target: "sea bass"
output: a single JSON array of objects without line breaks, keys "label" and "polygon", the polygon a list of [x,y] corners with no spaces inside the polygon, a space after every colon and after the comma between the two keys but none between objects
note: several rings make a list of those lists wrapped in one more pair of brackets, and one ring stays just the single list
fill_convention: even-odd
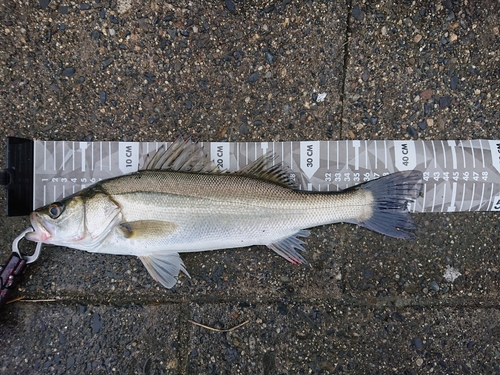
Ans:
[{"label": "sea bass", "polygon": [[303,242],[299,237],[308,237],[308,228],[331,223],[344,222],[357,224],[388,236],[407,239],[415,236],[411,231],[416,228],[406,206],[420,194],[422,173],[418,171],[399,172],[338,192],[320,192],[298,191],[286,168],[277,163],[273,165],[274,155],[267,154],[237,172],[222,171],[208,159],[200,146],[188,140],[179,139],[167,149],[161,149],[145,161],[145,167],[138,172],[102,181],[60,201],[42,207],[31,213],[30,219],[34,231],[25,235],[28,240],[100,253],[138,256],[154,279],[169,289],[175,285],[180,270],[189,276],[178,253],[265,245],[286,259],[297,264],[307,262],[299,251],[304,251]]}]

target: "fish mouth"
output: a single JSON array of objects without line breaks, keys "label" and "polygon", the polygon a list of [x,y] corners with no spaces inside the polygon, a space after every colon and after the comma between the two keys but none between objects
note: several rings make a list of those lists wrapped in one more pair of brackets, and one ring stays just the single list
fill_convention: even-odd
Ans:
[{"label": "fish mouth", "polygon": [[35,231],[26,233],[25,238],[28,240],[36,242],[47,242],[51,240],[53,236],[47,227],[43,224],[43,220],[38,215],[35,211],[30,214],[30,219],[31,225],[34,230]]}]

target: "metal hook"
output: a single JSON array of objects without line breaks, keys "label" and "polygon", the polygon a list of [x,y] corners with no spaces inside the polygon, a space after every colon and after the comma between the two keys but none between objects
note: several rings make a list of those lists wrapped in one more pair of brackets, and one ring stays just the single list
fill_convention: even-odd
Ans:
[{"label": "metal hook", "polygon": [[14,252],[18,254],[20,258],[24,259],[28,265],[29,264],[35,262],[38,258],[41,252],[42,242],[37,242],[36,249],[35,247],[35,252],[30,256],[22,256],[19,250],[18,245],[21,239],[23,239],[26,233],[32,232],[34,231],[32,227],[29,227],[23,231],[20,235],[15,238],[12,244],[12,252]]}]

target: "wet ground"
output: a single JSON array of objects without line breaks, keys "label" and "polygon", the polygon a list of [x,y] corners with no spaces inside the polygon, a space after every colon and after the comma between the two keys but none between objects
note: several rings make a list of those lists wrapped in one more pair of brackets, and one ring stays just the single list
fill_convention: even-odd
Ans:
[{"label": "wet ground", "polygon": [[[2,135],[44,140],[170,141],[182,134],[204,141],[273,141],[347,139],[500,139],[500,4],[496,1],[351,2],[309,1],[140,1],[132,0],[75,2],[13,0],[0,3],[0,114]],[[416,240],[403,242],[345,224],[315,228],[307,242],[309,266],[293,266],[263,247],[183,255],[191,279],[182,276],[176,288],[168,291],[153,281],[137,258],[89,254],[62,248],[45,248],[40,259],[28,269],[18,294],[36,302],[15,302],[0,314],[1,373],[252,374],[387,374],[456,373],[487,374],[500,372],[500,237],[496,213],[415,214],[419,229]],[[1,218],[1,259],[7,260],[10,241],[29,224],[26,218]],[[462,274],[453,281],[444,277],[450,266]],[[324,102],[317,102],[318,93],[327,93]]]}]

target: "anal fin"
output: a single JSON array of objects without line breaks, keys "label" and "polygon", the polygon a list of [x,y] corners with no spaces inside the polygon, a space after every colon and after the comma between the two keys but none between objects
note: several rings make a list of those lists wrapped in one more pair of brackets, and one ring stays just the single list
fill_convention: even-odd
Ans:
[{"label": "anal fin", "polygon": [[308,237],[311,231],[307,230],[300,230],[300,231],[291,236],[274,243],[266,245],[278,254],[294,264],[307,264],[307,262],[300,253],[296,250],[305,251],[305,249],[302,245],[306,243],[297,237]]},{"label": "anal fin", "polygon": [[143,256],[138,256],[150,274],[155,280],[159,282],[165,287],[170,289],[176,284],[178,275],[180,271],[190,277],[180,256],[176,253],[157,253]]}]

